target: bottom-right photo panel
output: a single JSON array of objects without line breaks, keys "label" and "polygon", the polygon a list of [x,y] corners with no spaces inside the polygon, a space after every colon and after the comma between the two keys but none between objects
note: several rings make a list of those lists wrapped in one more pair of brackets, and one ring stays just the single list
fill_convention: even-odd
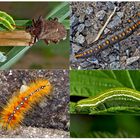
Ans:
[{"label": "bottom-right photo panel", "polygon": [[140,70],[118,70],[120,71],[114,70],[87,70],[89,71],[83,70],[77,71],[72,69],[70,72],[70,122],[70,133],[71,137],[76,138],[122,138],[135,138],[140,137],[140,83],[139,85],[140,77]]}]

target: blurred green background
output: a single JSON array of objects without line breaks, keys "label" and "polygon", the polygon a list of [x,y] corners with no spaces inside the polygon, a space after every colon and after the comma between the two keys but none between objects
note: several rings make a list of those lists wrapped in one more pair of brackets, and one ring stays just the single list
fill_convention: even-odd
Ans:
[{"label": "blurred green background", "polygon": [[71,137],[77,137],[81,138],[84,137],[88,138],[92,137],[99,138],[114,138],[116,137],[127,138],[134,137],[132,138],[139,137],[140,137],[140,118],[139,116],[127,115],[88,115],[72,115],[71,113],[70,118],[70,132]]},{"label": "blurred green background", "polygon": [[[67,39],[63,41],[63,40],[58,43],[59,44],[54,44],[46,45],[44,41],[42,40],[37,43],[26,52],[20,59],[16,60],[17,62],[11,66],[10,67],[8,66],[1,67],[1,69],[9,68],[22,69],[28,68],[35,69],[46,68],[48,69],[68,68],[69,64],[69,30],[67,27],[68,35]],[[14,20],[32,20],[30,19],[36,18],[40,15],[42,15],[44,17],[45,17],[52,11],[59,7],[59,5],[63,4],[65,2],[0,2],[0,10],[6,12],[14,18]],[[0,51],[7,53],[11,50],[12,47],[0,47]],[[59,10],[60,16],[63,11],[64,11],[63,7],[61,12],[61,9]],[[65,7],[65,10],[69,11],[69,8],[67,4],[67,10]],[[67,18],[66,17],[67,21],[69,20],[68,16]]]}]

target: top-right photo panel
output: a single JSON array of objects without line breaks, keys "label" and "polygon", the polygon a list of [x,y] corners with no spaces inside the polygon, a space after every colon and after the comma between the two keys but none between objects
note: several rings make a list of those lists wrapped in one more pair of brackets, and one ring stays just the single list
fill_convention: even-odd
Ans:
[{"label": "top-right photo panel", "polygon": [[71,12],[70,19],[71,23],[70,40],[71,44],[70,65],[71,69],[125,69],[140,69],[140,11],[140,2],[114,2],[109,1],[109,2],[70,2]]}]

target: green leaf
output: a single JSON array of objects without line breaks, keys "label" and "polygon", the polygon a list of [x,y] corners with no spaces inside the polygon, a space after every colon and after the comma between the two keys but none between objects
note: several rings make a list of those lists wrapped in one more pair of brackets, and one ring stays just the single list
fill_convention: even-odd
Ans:
[{"label": "green leaf", "polygon": [[12,25],[15,25],[15,22],[12,17],[5,12],[1,11],[0,12],[0,24],[1,24],[5,27],[10,30],[14,30],[16,28]]},{"label": "green leaf", "polygon": [[73,114],[77,113],[76,112],[75,107],[76,109],[76,103],[74,102],[70,102],[70,112]]},{"label": "green leaf", "polygon": [[68,2],[64,2],[60,4],[48,14],[46,18],[47,18],[47,19],[51,17],[52,18],[53,18],[57,17],[61,23],[64,19],[66,19],[70,14],[69,7],[69,3]]},{"label": "green leaf", "polygon": [[121,72],[117,70],[112,72],[114,73],[115,77],[116,75],[116,80],[120,82],[126,87],[127,87],[131,88],[136,89],[132,79],[128,70],[121,70]]},{"label": "green leaf", "polygon": [[87,71],[81,70],[79,71],[74,70],[70,71],[70,91],[71,95],[79,96],[88,97],[96,95],[100,92],[106,89],[112,88],[115,87],[123,87],[123,84],[117,80],[113,77],[109,75],[103,71],[100,70],[96,71]]},{"label": "green leaf", "polygon": [[84,134],[78,134],[74,132],[71,133],[71,137],[76,138],[82,137],[87,138],[133,138],[138,136],[130,134],[127,132],[123,131],[119,131],[115,133],[116,134],[107,131],[101,132],[103,131],[94,131],[96,132],[91,132]]},{"label": "green leaf", "polygon": [[65,20],[62,21],[62,23],[68,31],[69,28],[70,30],[70,21],[65,19]]}]

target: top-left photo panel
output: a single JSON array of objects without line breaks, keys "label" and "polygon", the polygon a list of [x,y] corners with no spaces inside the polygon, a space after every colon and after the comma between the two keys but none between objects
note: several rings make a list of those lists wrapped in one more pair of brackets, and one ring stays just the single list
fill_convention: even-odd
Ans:
[{"label": "top-left photo panel", "polygon": [[0,2],[0,70],[11,69],[69,69],[69,50],[70,46],[69,35],[70,24],[69,15],[70,14],[69,7],[69,2]]}]

